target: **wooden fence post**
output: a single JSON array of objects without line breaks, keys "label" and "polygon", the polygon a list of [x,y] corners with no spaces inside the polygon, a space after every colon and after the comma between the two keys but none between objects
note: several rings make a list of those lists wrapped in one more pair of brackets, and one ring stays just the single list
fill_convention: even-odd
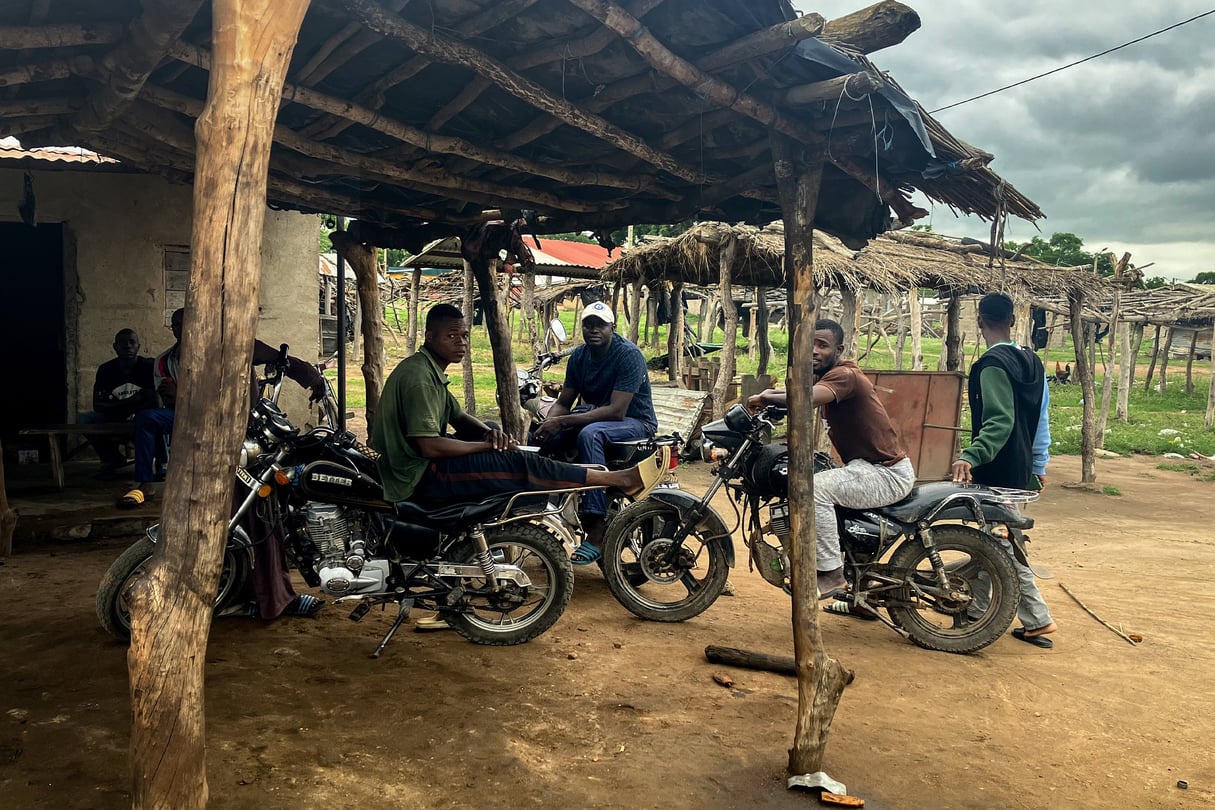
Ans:
[{"label": "wooden fence post", "polygon": [[715,420],[722,418],[725,413],[727,396],[734,377],[736,358],[736,347],[738,327],[738,313],[733,301],[732,288],[733,266],[737,248],[737,240],[731,236],[724,239],[719,250],[720,293],[725,319],[725,324],[719,374],[713,385],[713,412]]},{"label": "wooden fence post", "polygon": [[1082,483],[1092,483],[1096,481],[1095,471],[1096,425],[1094,401],[1095,391],[1089,346],[1092,341],[1092,330],[1086,329],[1083,319],[1083,293],[1073,291],[1069,296],[1069,304],[1073,342],[1076,348],[1076,361],[1075,372],[1082,385],[1083,407],[1081,444],[1082,454]]}]

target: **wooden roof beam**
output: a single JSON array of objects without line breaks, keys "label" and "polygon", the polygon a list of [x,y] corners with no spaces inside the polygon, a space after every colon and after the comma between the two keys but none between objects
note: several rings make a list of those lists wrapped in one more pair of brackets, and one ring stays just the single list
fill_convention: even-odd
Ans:
[{"label": "wooden roof beam", "polygon": [[[791,21],[754,32],[698,60],[695,67],[707,72],[722,70],[748,60],[755,59],[791,46],[798,42],[818,35],[826,25],[823,16],[811,13]],[[647,72],[642,74],[619,80],[604,88],[592,98],[585,101],[583,106],[591,112],[601,113],[623,100],[645,93],[657,92],[677,86],[679,82],[664,74],[657,76]],[[563,122],[542,118],[499,142],[504,148],[516,149],[556,130]],[[606,25],[604,30],[611,31]]]},{"label": "wooden roof beam", "polygon": [[[8,88],[33,83],[67,78],[72,75],[90,69],[93,60],[81,54],[72,60],[60,59],[31,63],[23,63],[7,69],[0,70],[0,88]],[[73,63],[77,65],[74,70]]]},{"label": "wooden roof beam", "polygon": [[[336,34],[324,42],[293,78],[296,83],[313,87],[368,48],[382,40],[376,33],[366,30],[359,22],[350,22]],[[389,0],[388,5],[395,11],[401,11],[411,0]],[[335,53],[339,47],[343,48],[340,52]]]},{"label": "wooden roof beam", "polygon": [[25,50],[113,44],[120,40],[124,29],[122,25],[105,23],[87,24],[64,24],[34,26],[0,26],[0,50]]},{"label": "wooden roof beam", "polygon": [[508,69],[505,65],[462,43],[427,31],[391,14],[372,0],[343,0],[347,7],[369,27],[389,37],[403,41],[412,49],[436,61],[468,67],[491,80],[505,91],[549,114],[612,145],[621,150],[635,155],[663,170],[694,183],[703,182],[703,175],[697,170],[683,165],[671,156],[654,149],[641,138],[596,115],[589,114],[575,105],[550,93],[547,89]]},{"label": "wooden roof beam", "polygon": [[856,101],[880,89],[885,83],[880,76],[870,71],[861,71],[828,80],[791,87],[782,92],[780,102],[789,105],[806,105],[826,101],[848,100]]},{"label": "wooden roof beam", "polygon": [[[499,3],[488,10],[470,15],[455,26],[456,32],[463,36],[474,36],[502,23],[522,13],[539,0],[509,0]],[[383,94],[393,87],[417,74],[431,63],[431,59],[419,54],[374,82],[356,96],[356,102],[368,104],[377,110],[384,105]],[[329,119],[321,119],[303,130],[304,133],[319,140],[334,138],[350,125],[346,121]],[[368,34],[378,38],[378,33],[373,30]],[[389,8],[395,11],[394,4],[389,4]]]},{"label": "wooden roof beam", "polygon": [[[669,50],[638,21],[610,0],[568,0],[573,4],[617,32],[628,44],[657,69],[719,106],[735,110],[780,133],[827,153],[826,142],[818,133],[783,115],[772,105],[711,76]],[[833,164],[872,190],[895,211],[902,223],[909,224],[928,212],[912,205],[895,186],[874,173],[847,159],[828,156]]]},{"label": "wooden roof beam", "polygon": [[[608,172],[587,172],[535,161],[492,149],[485,149],[461,138],[433,134],[383,116],[377,111],[307,88],[286,83],[283,92],[284,99],[368,127],[412,146],[429,152],[455,155],[476,162],[552,179],[562,183],[578,186],[598,186],[646,193],[668,199],[678,199],[678,195],[659,186],[652,176],[639,173],[619,174]],[[209,51],[186,43],[177,43],[170,51],[175,57],[205,70],[211,69]]]},{"label": "wooden roof beam", "polygon": [[911,34],[918,30],[921,24],[918,14],[908,6],[894,0],[885,0],[848,15],[833,20],[827,24],[819,38],[825,42],[864,54],[868,54],[901,43]]},{"label": "wooden roof beam", "polygon": [[102,82],[88,97],[85,105],[73,118],[70,125],[79,132],[95,132],[105,129],[139,93],[151,73],[166,55],[170,46],[193,20],[203,4],[203,0],[143,0],[143,14],[130,24],[123,39],[101,60]]}]

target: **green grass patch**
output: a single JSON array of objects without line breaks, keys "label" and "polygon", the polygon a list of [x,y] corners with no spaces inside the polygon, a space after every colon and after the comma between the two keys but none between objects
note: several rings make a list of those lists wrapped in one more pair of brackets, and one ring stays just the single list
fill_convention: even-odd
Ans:
[{"label": "green grass patch", "polygon": [[1122,494],[1120,489],[1114,486],[1110,485],[1104,485],[1102,488],[1102,492],[1107,495],[1112,496],[1121,496]]}]

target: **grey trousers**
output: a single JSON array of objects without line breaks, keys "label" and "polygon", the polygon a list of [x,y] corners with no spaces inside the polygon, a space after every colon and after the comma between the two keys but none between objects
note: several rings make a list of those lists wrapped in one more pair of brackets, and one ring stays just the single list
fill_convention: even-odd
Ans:
[{"label": "grey trousers", "polygon": [[[1021,564],[1014,555],[1011,543],[1007,540],[996,536],[995,538],[1009,555],[1017,572],[1020,594],[1017,616],[1022,626],[1029,630],[1036,630],[1053,623],[1049,609],[1036,583],[1035,576],[1030,568]],[[975,591],[974,610],[981,614],[985,612],[990,602],[990,581],[985,572],[980,572],[976,578],[978,582]]]},{"label": "grey trousers", "polygon": [[832,571],[843,567],[836,514],[834,508],[836,504],[851,509],[870,509],[892,504],[906,497],[914,485],[915,475],[911,460],[905,459],[889,467],[856,459],[843,467],[823,471],[814,475],[815,524],[817,547],[817,570]]}]

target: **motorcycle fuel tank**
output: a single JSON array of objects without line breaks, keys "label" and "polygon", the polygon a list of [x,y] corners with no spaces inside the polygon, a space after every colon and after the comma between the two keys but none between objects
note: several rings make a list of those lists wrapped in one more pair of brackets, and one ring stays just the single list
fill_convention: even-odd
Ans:
[{"label": "motorcycle fuel tank", "polygon": [[301,491],[309,500],[381,508],[386,507],[381,486],[375,479],[348,466],[329,461],[316,461],[305,466],[299,475],[298,481]]}]

